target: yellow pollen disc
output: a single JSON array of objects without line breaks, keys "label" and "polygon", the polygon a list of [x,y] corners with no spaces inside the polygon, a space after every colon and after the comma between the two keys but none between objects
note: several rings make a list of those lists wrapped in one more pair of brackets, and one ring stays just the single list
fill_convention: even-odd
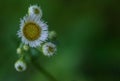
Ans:
[{"label": "yellow pollen disc", "polygon": [[36,8],[35,7],[34,12],[35,14],[39,14],[41,12]]},{"label": "yellow pollen disc", "polygon": [[28,23],[24,26],[23,31],[24,35],[26,38],[27,39],[31,41],[33,41],[39,38],[41,31],[41,29],[37,24],[33,23],[29,22],[31,23]]}]

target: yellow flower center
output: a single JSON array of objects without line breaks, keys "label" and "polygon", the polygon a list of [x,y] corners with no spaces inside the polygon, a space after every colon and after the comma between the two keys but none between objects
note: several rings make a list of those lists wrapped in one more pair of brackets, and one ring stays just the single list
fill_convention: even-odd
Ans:
[{"label": "yellow flower center", "polygon": [[41,12],[36,8],[35,7],[34,12],[35,14],[39,14]]},{"label": "yellow flower center", "polygon": [[24,35],[28,40],[33,41],[39,38],[41,32],[41,28],[36,24],[31,22],[29,23],[28,23],[24,26],[23,31]]}]

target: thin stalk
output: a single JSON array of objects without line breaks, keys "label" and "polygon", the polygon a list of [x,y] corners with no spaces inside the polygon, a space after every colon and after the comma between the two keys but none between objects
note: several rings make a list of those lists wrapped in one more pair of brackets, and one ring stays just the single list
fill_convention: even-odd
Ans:
[{"label": "thin stalk", "polygon": [[55,77],[50,74],[50,73],[40,66],[41,65],[36,62],[37,61],[32,61],[32,63],[36,69],[37,69],[42,73],[51,81],[57,81]]}]

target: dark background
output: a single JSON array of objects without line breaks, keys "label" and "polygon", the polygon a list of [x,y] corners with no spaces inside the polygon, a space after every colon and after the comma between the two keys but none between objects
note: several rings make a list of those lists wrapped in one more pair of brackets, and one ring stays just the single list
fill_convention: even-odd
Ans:
[{"label": "dark background", "polygon": [[49,30],[54,30],[57,32],[58,36],[59,43],[58,46],[58,52],[54,57],[48,58],[41,54],[38,60],[42,67],[44,68],[57,78],[58,81],[120,81],[120,1],[118,0],[0,0],[0,81],[49,81],[45,76],[31,65],[29,65],[27,71],[21,73],[17,72],[14,68],[14,64],[15,62],[18,58],[16,53],[16,49],[20,43],[16,34],[19,29],[20,19],[21,18],[26,14],[29,6],[34,4],[38,4],[41,6],[43,13],[43,19],[48,22],[49,28]]}]

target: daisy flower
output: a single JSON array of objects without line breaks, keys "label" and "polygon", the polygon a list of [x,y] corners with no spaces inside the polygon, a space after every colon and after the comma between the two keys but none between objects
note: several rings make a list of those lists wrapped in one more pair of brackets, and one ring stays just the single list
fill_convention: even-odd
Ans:
[{"label": "daisy flower", "polygon": [[48,25],[39,19],[40,18],[34,15],[26,15],[22,20],[21,18],[20,25],[20,29],[17,34],[20,39],[21,37],[21,41],[25,44],[30,46],[31,47],[36,47],[41,45],[41,43],[45,42],[47,40],[48,36]]},{"label": "daisy flower", "polygon": [[42,47],[43,53],[45,56],[52,56],[54,53],[55,55],[55,53],[57,50],[56,45],[50,42],[45,43]]},{"label": "daisy flower", "polygon": [[35,5],[33,5],[29,7],[28,10],[28,14],[31,15],[35,15],[40,17],[41,19],[42,15],[42,11],[40,7],[41,6]]},{"label": "daisy flower", "polygon": [[27,67],[25,62],[21,61],[23,60],[18,60],[15,64],[15,69],[20,72],[25,71]]}]

